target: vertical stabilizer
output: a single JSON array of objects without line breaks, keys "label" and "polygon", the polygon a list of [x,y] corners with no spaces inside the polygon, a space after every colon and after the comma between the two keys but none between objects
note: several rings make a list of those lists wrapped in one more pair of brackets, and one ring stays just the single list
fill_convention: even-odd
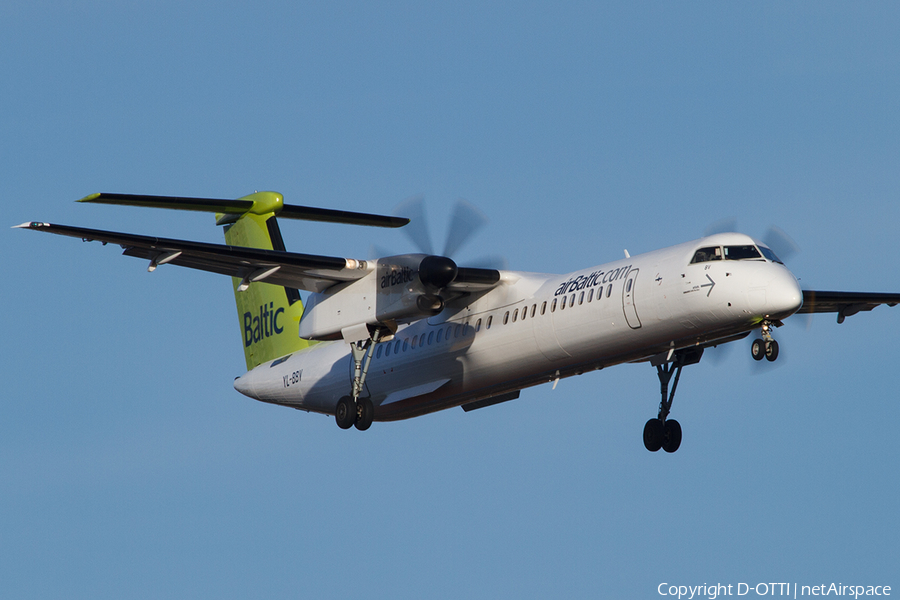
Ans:
[{"label": "vertical stabilizer", "polygon": [[[298,291],[262,282],[243,283],[240,278],[232,278],[247,369],[251,369],[263,363],[309,346],[311,342],[298,337],[298,324],[303,312],[303,305]],[[258,192],[242,199],[254,201],[253,208],[235,219],[225,227],[225,240],[228,245],[284,251],[284,245],[275,215],[281,208],[283,200],[281,195],[273,192]],[[220,222],[225,218],[232,221],[227,215],[219,215]]]}]

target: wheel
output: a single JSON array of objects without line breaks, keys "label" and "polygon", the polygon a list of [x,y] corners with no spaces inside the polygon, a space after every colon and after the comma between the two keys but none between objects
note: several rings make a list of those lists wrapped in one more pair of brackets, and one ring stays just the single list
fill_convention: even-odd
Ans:
[{"label": "wheel", "polygon": [[776,360],[778,356],[779,352],[779,347],[777,341],[773,340],[767,342],[765,348],[765,356],[767,360],[771,362]]},{"label": "wheel", "polygon": [[758,361],[763,359],[766,353],[766,343],[761,339],[757,339],[752,342],[751,348],[751,354],[754,359]]},{"label": "wheel", "polygon": [[374,414],[374,406],[372,402],[369,398],[362,398],[358,400],[358,416],[355,425],[358,430],[363,431],[369,428],[373,422]]},{"label": "wheel", "polygon": [[336,407],[335,418],[337,425],[342,429],[347,429],[353,426],[357,419],[357,409],[351,397],[345,396],[339,400]]},{"label": "wheel", "polygon": [[644,444],[647,449],[652,452],[656,452],[662,447],[664,435],[664,423],[657,418],[648,420],[648,421],[645,425],[643,435]]},{"label": "wheel", "polygon": [[666,420],[664,427],[664,434],[662,444],[662,449],[669,453],[674,453],[680,446],[682,438],[682,430],[678,421],[674,420]]}]

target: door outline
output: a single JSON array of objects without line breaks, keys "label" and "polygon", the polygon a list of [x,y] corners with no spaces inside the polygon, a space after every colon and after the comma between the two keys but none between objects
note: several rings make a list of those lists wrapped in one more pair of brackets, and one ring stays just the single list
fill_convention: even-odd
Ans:
[{"label": "door outline", "polygon": [[642,325],[636,309],[634,294],[636,286],[636,279],[640,269],[635,268],[629,271],[626,277],[623,287],[623,309],[625,318],[628,325],[633,329],[639,329]]}]

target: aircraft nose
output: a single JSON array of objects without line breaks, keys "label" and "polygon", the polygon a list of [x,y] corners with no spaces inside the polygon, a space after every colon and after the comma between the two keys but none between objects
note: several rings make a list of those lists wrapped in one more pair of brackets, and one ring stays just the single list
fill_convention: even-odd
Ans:
[{"label": "aircraft nose", "polygon": [[775,318],[785,318],[796,312],[803,304],[803,294],[798,282],[792,273],[785,268],[779,266],[778,271],[767,287],[767,308],[771,316]]}]

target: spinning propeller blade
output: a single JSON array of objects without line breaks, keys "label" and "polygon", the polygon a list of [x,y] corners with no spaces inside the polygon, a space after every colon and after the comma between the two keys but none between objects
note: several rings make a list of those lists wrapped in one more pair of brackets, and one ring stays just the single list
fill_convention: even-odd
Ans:
[{"label": "spinning propeller blade", "polygon": [[458,199],[455,204],[443,252],[443,256],[453,256],[477,231],[485,226],[488,220],[483,213],[471,204],[463,199]]},{"label": "spinning propeller blade", "polygon": [[[472,237],[488,223],[488,217],[480,210],[464,199],[458,199],[454,204],[453,210],[443,250],[442,256],[452,258],[469,242]],[[411,221],[403,230],[419,252],[434,256],[434,246],[429,230],[425,213],[424,195],[419,194],[406,199],[394,208],[393,214],[408,217]],[[497,269],[508,269],[508,263],[503,256],[486,256],[466,262],[471,267]]]},{"label": "spinning propeller blade", "polygon": [[775,225],[771,225],[764,236],[762,241],[783,261],[786,262],[800,251],[799,247],[793,239],[783,230]]},{"label": "spinning propeller blade", "polygon": [[432,256],[434,253],[433,247],[425,216],[424,201],[424,197],[420,194],[406,199],[396,206],[394,210],[394,215],[403,215],[409,218],[410,222],[403,230],[419,251]]}]

